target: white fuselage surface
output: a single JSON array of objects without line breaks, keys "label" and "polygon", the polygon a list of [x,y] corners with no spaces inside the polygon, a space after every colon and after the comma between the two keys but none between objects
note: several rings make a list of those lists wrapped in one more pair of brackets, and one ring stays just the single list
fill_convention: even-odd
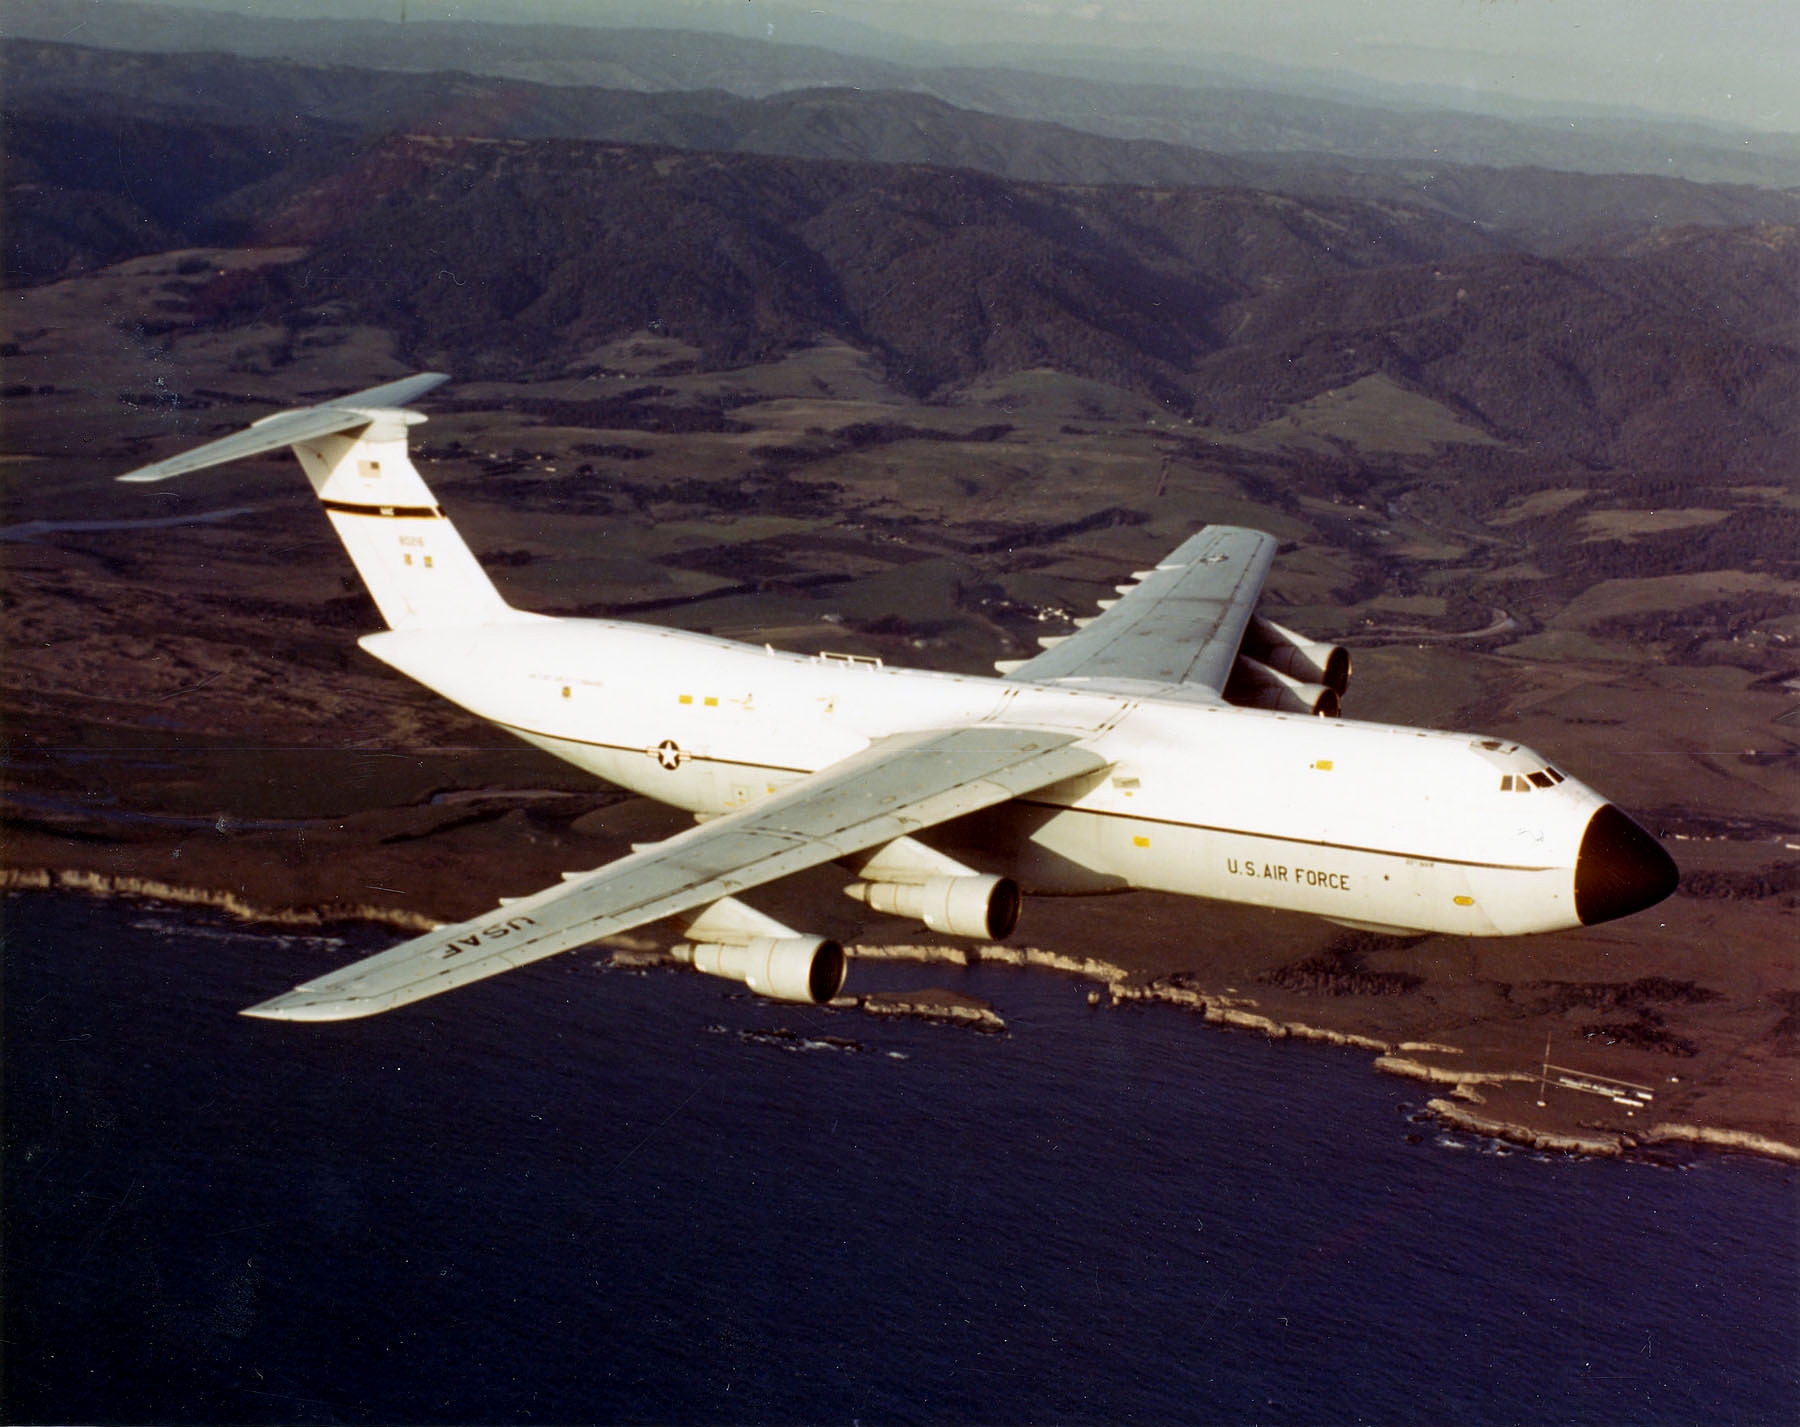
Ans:
[{"label": "white fuselage surface", "polygon": [[1494,935],[1579,926],[1572,879],[1586,829],[1606,799],[1522,747],[1476,736],[988,678],[883,667],[871,660],[789,654],[679,631],[607,620],[559,619],[490,628],[382,632],[361,640],[369,652],[465,708],[603,779],[703,816],[729,812],[891,734],[976,722],[1069,730],[1113,765],[1105,773],[1062,783],[941,830],[929,840],[971,855],[1040,894],[1152,889],[1300,911],[1363,927]]}]

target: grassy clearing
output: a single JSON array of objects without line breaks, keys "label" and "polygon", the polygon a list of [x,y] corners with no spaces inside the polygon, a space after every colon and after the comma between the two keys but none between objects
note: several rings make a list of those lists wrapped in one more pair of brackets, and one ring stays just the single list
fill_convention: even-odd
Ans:
[{"label": "grassy clearing", "polygon": [[1519,501],[1510,504],[1487,518],[1487,525],[1503,528],[1536,518],[1554,515],[1590,498],[1593,493],[1585,488],[1556,488],[1537,492]]},{"label": "grassy clearing", "polygon": [[1447,601],[1441,596],[1422,595],[1418,596],[1381,596],[1367,602],[1361,607],[1368,612],[1432,618],[1443,617],[1447,612]]},{"label": "grassy clearing", "polygon": [[571,356],[568,366],[570,371],[601,372],[641,377],[673,363],[691,362],[699,359],[699,349],[672,338],[644,330],[603,343]]},{"label": "grassy clearing", "polygon": [[1743,486],[1728,488],[1729,494],[1746,499],[1754,503],[1776,506],[1792,510],[1800,510],[1800,491],[1777,486]]},{"label": "grassy clearing", "polygon": [[1539,581],[1551,578],[1550,574],[1534,564],[1522,563],[1500,567],[1491,571],[1479,572],[1474,577],[1478,583],[1487,584]]},{"label": "grassy clearing", "polygon": [[1730,517],[1732,511],[1700,508],[1669,510],[1620,509],[1591,511],[1580,516],[1577,523],[1585,541],[1623,539],[1675,530],[1704,527],[1716,524]]},{"label": "grassy clearing", "polygon": [[1172,426],[1187,424],[1161,405],[1141,395],[1103,382],[1043,369],[1034,369],[974,380],[960,393],[957,403],[1001,412],[1013,419],[1043,426],[1068,422]]},{"label": "grassy clearing", "polygon": [[1688,606],[1755,593],[1800,597],[1800,583],[1760,572],[1721,570],[1685,575],[1602,581],[1579,594],[1548,622],[1556,629],[1580,629],[1614,616],[1683,609]]},{"label": "grassy clearing", "polygon": [[1553,629],[1534,634],[1506,646],[1505,653],[1513,658],[1556,662],[1585,661],[1625,662],[1642,658],[1642,651],[1627,641],[1598,639],[1574,629]]},{"label": "grassy clearing", "polygon": [[1478,429],[1463,422],[1440,403],[1401,387],[1383,374],[1374,374],[1296,405],[1277,418],[1238,439],[1251,449],[1315,444],[1329,451],[1331,442],[1346,442],[1365,450],[1407,455],[1428,455],[1441,445],[1502,445]]}]

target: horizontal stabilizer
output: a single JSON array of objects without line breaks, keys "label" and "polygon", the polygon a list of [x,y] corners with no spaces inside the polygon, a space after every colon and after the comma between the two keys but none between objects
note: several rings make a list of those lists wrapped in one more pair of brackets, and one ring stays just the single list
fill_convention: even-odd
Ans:
[{"label": "horizontal stabilizer", "polygon": [[450,378],[446,373],[424,372],[330,400],[321,405],[330,406],[376,407],[385,408],[400,407],[448,382]]},{"label": "horizontal stabilizer", "polygon": [[447,374],[423,373],[342,397],[320,405],[278,413],[262,419],[243,430],[172,457],[137,468],[116,479],[129,483],[157,482],[200,469],[371,425],[378,417],[449,380]]}]

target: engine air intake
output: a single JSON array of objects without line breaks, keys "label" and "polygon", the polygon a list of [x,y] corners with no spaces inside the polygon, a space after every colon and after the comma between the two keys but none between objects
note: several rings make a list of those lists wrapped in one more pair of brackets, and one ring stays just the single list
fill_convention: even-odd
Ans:
[{"label": "engine air intake", "polygon": [[1011,878],[986,875],[953,876],[940,874],[915,883],[855,882],[844,889],[846,894],[877,911],[920,921],[934,932],[997,941],[1009,935],[1017,924],[1022,900],[1018,886]]},{"label": "engine air intake", "polygon": [[758,937],[737,945],[714,943],[679,944],[672,950],[676,958],[704,973],[740,982],[755,993],[783,1001],[817,1004],[829,1003],[841,990],[847,970],[847,957],[841,945],[833,939],[814,937]]}]

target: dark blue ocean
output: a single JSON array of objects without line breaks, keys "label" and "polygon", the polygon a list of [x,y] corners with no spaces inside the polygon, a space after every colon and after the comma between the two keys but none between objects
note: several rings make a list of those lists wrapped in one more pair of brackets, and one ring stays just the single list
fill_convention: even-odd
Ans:
[{"label": "dark blue ocean", "polygon": [[9,1422],[954,1422],[1791,1423],[1800,1420],[1800,1199],[1793,1170],[1752,1159],[1702,1155],[1672,1166],[1564,1160],[1448,1136],[1409,1113],[1410,1086],[1372,1074],[1366,1056],[1224,1032],[1172,1009],[1092,1010],[1082,984],[1035,972],[856,965],[850,989],[949,983],[988,997],[1009,1021],[1006,1037],[770,1005],[689,973],[605,973],[580,952],[368,1022],[313,1027],[245,1020],[235,1010],[390,940],[358,929],[338,937],[274,936],[169,908],[23,894],[5,910],[4,1419]]}]

